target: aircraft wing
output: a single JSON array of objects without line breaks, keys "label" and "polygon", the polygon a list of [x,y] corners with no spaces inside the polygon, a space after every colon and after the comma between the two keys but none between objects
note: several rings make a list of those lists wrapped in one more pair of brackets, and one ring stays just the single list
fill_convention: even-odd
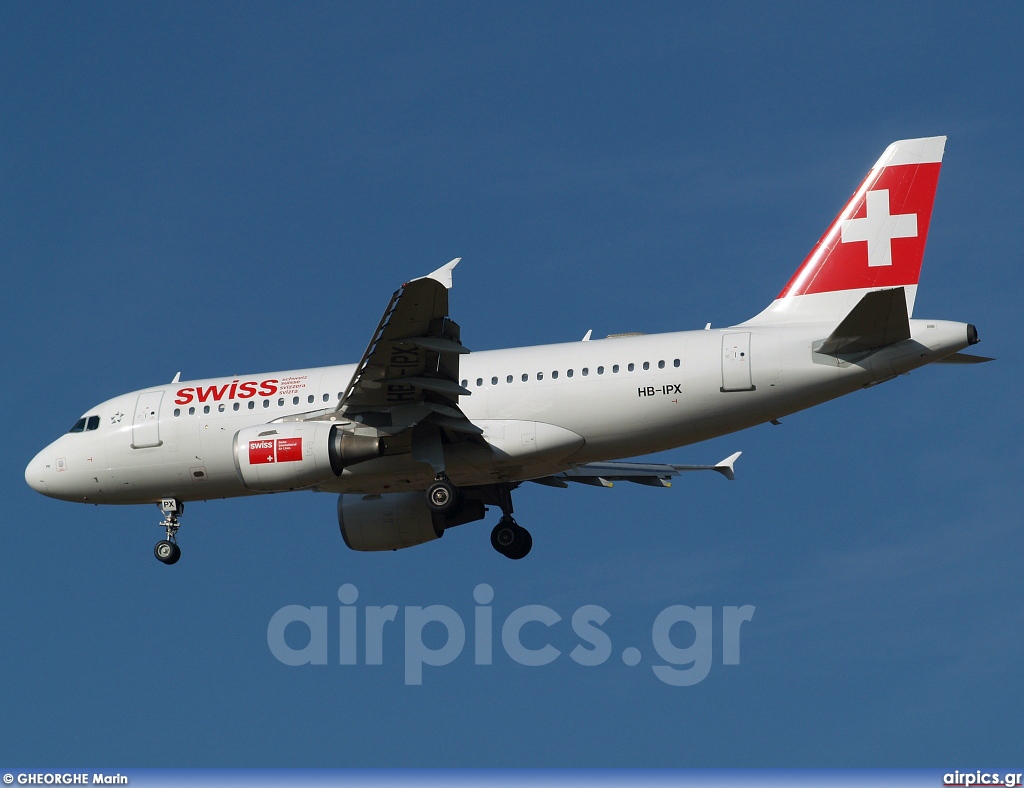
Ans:
[{"label": "aircraft wing", "polygon": [[471,395],[459,382],[459,356],[470,352],[461,342],[459,326],[448,315],[448,291],[452,282],[451,271],[460,262],[458,257],[427,276],[407,282],[394,293],[334,413],[348,419],[361,415],[360,422],[374,426],[384,432],[398,433],[427,420],[456,433],[479,434],[480,430],[469,422],[458,407],[458,397]]},{"label": "aircraft wing", "polygon": [[565,472],[531,480],[544,485],[564,488],[568,486],[567,481],[603,487],[611,487],[615,481],[626,481],[651,486],[670,487],[672,478],[683,472],[708,470],[719,472],[731,481],[735,478],[734,463],[742,452],[737,452],[715,465],[693,465],[617,462],[590,463],[577,466]]}]

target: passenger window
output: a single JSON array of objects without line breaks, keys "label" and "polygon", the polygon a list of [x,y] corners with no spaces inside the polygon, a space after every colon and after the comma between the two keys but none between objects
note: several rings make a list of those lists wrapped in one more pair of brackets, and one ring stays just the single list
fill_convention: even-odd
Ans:
[{"label": "passenger window", "polygon": [[218,405],[218,412],[224,412],[226,409],[226,404],[222,403]]},{"label": "passenger window", "polygon": [[283,397],[278,399],[278,405],[279,407],[284,406],[285,402],[285,400]]},{"label": "passenger window", "polygon": [[314,402],[314,397],[311,393],[310,395],[308,395],[307,401],[310,405],[311,404]]},{"label": "passenger window", "polygon": [[236,402],[233,405],[233,409],[234,411],[238,411],[240,408],[240,403]]},{"label": "passenger window", "polygon": [[557,370],[552,372],[552,379],[557,379],[559,374]]},{"label": "passenger window", "polygon": [[195,407],[190,407],[189,410],[189,415],[195,415],[196,409],[195,411]]},{"label": "passenger window", "polygon": [[523,373],[521,377],[523,382],[527,382],[529,377],[527,373]]},{"label": "passenger window", "polygon": [[600,365],[597,369],[597,374],[599,375],[603,375],[604,373],[604,367]]},{"label": "passenger window", "polygon": [[633,363],[631,361],[628,365],[627,369],[629,372],[633,372],[635,367]]},{"label": "passenger window", "polygon": [[643,365],[643,370],[649,370],[650,366],[649,362],[644,361],[642,367]]},{"label": "passenger window", "polygon": [[251,399],[248,403],[248,409],[250,409],[250,410],[255,408],[255,401]]},{"label": "passenger window", "polygon": [[69,431],[71,433],[79,433],[84,431],[87,421],[88,420],[84,417],[75,423]]},{"label": "passenger window", "polygon": [[660,369],[664,369],[665,368],[665,364],[664,360],[659,360],[658,364],[658,368]]},{"label": "passenger window", "polygon": [[91,431],[96,429],[99,427],[100,419],[99,415],[95,415],[88,418],[86,430]]},{"label": "passenger window", "polygon": [[538,372],[537,375],[537,380],[543,380],[543,374],[542,372]]},{"label": "passenger window", "polygon": [[507,383],[511,384],[513,381],[513,377],[512,375],[508,375],[507,378]]},{"label": "passenger window", "polygon": [[573,375],[574,374],[572,369],[568,369],[566,373],[567,377],[571,378]]},{"label": "passenger window", "polygon": [[209,405],[205,405],[203,409],[203,413],[207,415],[210,411],[210,407]]},{"label": "passenger window", "polygon": [[493,376],[491,380],[491,385],[497,385],[498,383],[498,378],[495,376]]},{"label": "passenger window", "polygon": [[616,365],[613,365],[612,370],[613,373],[618,373],[619,369],[619,365],[618,364],[614,364]]},{"label": "passenger window", "polygon": [[468,386],[468,381],[467,379],[463,379],[461,382],[462,387],[465,388]]},{"label": "passenger window", "polygon": [[476,386],[480,388],[483,384],[483,379],[481,378],[477,378],[476,381]]},{"label": "passenger window", "polygon": [[[270,404],[270,403],[269,399],[264,399],[263,402],[263,407],[265,408],[269,408]],[[325,396],[325,401],[327,395],[323,395]]]},{"label": "passenger window", "polygon": [[680,359],[676,358],[675,360],[674,358],[673,366],[677,368],[680,367]]},{"label": "passenger window", "polygon": [[300,397],[296,396],[294,397],[293,398],[293,405],[298,405],[299,403],[299,398]]},{"label": "passenger window", "polygon": [[324,393],[322,397],[322,398],[324,402],[328,402],[329,400],[329,394],[325,393]]},{"label": "passenger window", "polygon": [[588,376],[589,372],[589,368],[584,367],[583,369],[582,367],[581,374],[584,376]]},{"label": "passenger window", "polygon": [[179,417],[181,412],[179,408],[175,408],[173,412],[174,417]]}]

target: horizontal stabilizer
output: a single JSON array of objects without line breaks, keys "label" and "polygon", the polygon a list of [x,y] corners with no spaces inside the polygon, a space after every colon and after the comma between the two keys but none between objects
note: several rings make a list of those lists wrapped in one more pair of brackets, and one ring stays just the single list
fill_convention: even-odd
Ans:
[{"label": "horizontal stabilizer", "polygon": [[983,363],[995,360],[994,358],[979,356],[958,352],[938,360],[933,363],[948,364],[976,364]]},{"label": "horizontal stabilizer", "polygon": [[910,338],[911,336],[905,291],[904,287],[868,292],[815,351],[830,355],[845,354],[876,350]]}]

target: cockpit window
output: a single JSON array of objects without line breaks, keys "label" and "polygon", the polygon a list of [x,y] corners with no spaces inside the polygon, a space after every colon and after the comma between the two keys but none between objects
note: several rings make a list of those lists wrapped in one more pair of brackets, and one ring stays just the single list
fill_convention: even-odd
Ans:
[{"label": "cockpit window", "polygon": [[100,422],[100,418],[97,414],[89,417],[83,417],[77,421],[69,431],[71,433],[79,433],[98,429]]}]

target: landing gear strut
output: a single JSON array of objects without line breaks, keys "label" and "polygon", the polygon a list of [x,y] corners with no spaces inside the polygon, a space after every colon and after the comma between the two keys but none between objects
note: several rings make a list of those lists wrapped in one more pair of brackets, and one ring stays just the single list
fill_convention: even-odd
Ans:
[{"label": "landing gear strut", "polygon": [[518,560],[523,558],[530,552],[533,542],[530,532],[515,521],[512,515],[511,485],[503,484],[499,488],[499,504],[503,513],[502,518],[492,531],[491,536],[491,543],[496,551],[513,560]]},{"label": "landing gear strut", "polygon": [[176,534],[180,526],[179,516],[183,513],[184,504],[176,499],[163,499],[159,505],[165,516],[160,525],[165,528],[166,538],[158,542],[154,549],[154,556],[164,564],[171,565],[179,560],[181,552],[176,539]]}]

